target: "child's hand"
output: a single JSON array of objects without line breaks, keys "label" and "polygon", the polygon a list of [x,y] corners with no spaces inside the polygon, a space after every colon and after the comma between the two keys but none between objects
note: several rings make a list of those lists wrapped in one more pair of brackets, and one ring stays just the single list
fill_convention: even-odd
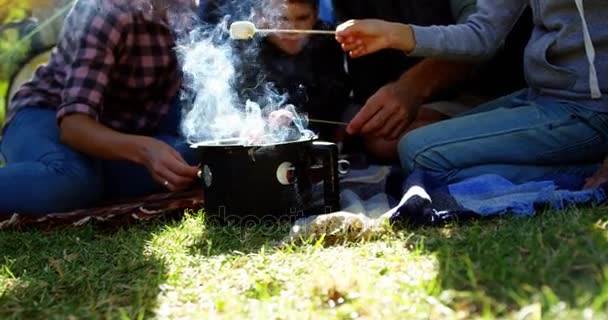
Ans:
[{"label": "child's hand", "polygon": [[354,58],[359,57],[376,52],[383,49],[399,49],[409,53],[414,49],[415,45],[414,36],[411,28],[407,25],[374,19],[365,19],[363,20],[350,20],[338,26],[336,30],[336,39],[341,45],[344,51],[349,52],[350,56]]}]

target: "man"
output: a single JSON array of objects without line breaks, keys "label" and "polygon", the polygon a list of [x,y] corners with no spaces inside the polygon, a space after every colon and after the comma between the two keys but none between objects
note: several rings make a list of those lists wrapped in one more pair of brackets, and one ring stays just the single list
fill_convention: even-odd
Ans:
[{"label": "man", "polygon": [[[527,87],[483,105],[462,116],[412,131],[400,141],[399,152],[402,165],[407,174],[418,169],[427,171],[446,184],[485,174],[497,174],[514,183],[563,179],[564,173],[570,177],[569,189],[579,187],[572,178],[590,177],[597,169],[598,163],[606,157],[608,146],[608,36],[607,8],[603,0],[557,0],[546,2],[524,0],[503,2],[478,0],[478,11],[464,25],[434,26],[429,27],[383,21],[378,19],[352,20],[338,27],[336,38],[351,57],[355,58],[386,48],[394,48],[412,56],[458,59],[480,59],[494,54],[526,8],[530,8],[535,13],[533,31],[526,47],[524,58]],[[603,182],[606,169],[602,168],[588,180],[587,187],[593,187]]]},{"label": "man", "polygon": [[178,135],[179,111],[174,103],[181,85],[181,78],[174,50],[175,38],[168,21],[168,8],[183,12],[191,11],[194,2],[187,0],[152,0],[127,2],[115,0],[78,0],[68,15],[58,42],[48,63],[37,70],[32,80],[24,84],[12,100],[1,146],[1,150],[7,162],[0,170],[0,214],[22,213],[37,214],[66,211],[91,206],[108,196],[116,197],[142,195],[163,190],[179,190],[187,188],[194,182],[197,173],[196,158]]},{"label": "man", "polygon": [[[411,58],[396,50],[384,50],[369,56],[349,60],[348,66],[352,81],[355,103],[360,106],[354,116],[346,115],[347,119],[353,117],[346,131],[352,135],[361,136],[368,153],[377,160],[392,161],[397,160],[397,145],[400,137],[413,129],[448,118],[464,111],[475,105],[524,86],[520,56],[531,28],[526,15],[503,47],[508,50],[498,54],[496,58],[487,63],[458,62],[429,58],[425,59]],[[419,25],[444,25],[464,22],[476,9],[476,0],[410,0],[406,1],[390,0],[367,1],[363,0],[333,0],[336,17],[339,23],[352,19],[376,18],[393,22],[411,23]]]}]

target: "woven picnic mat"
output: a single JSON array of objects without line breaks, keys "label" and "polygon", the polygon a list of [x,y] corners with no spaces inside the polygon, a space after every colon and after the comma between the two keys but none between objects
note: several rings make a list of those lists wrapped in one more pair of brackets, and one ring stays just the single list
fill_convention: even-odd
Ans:
[{"label": "woven picnic mat", "polygon": [[78,210],[64,213],[56,213],[44,215],[32,215],[16,213],[11,215],[0,215],[0,230],[19,230],[32,228],[46,230],[61,228],[71,228],[93,223],[97,225],[108,226],[128,225],[136,222],[147,221],[164,217],[178,216],[183,214],[186,209],[200,210],[203,205],[203,190],[194,190],[185,192],[156,194],[140,198],[105,204],[98,207]]}]

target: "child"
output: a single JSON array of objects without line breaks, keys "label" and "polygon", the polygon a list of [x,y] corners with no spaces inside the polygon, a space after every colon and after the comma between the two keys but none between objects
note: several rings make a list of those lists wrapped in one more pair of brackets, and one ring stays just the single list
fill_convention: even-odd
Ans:
[{"label": "child", "polygon": [[173,103],[180,87],[181,79],[174,50],[174,37],[167,23],[167,6],[184,6],[187,10],[194,2],[187,0],[156,0],[140,2],[151,6],[131,7],[129,2],[114,0],[78,0],[66,18],[63,31],[48,63],[37,70],[32,80],[23,85],[12,100],[8,123],[4,129],[1,150],[7,161],[5,166],[0,169],[0,215],[18,212],[24,214],[41,214],[66,211],[94,205],[105,196],[134,196],[166,190],[180,190],[190,187],[197,177],[196,156],[177,134],[176,108]]},{"label": "child", "polygon": [[582,176],[591,175],[608,150],[608,19],[608,7],[605,0],[498,1],[478,0],[478,11],[463,25],[422,27],[375,20],[353,20],[338,26],[336,38],[353,57],[359,57],[384,48],[400,49],[413,56],[428,56],[457,59],[479,59],[493,54],[520,15],[529,4],[533,9],[535,26],[524,56],[526,77],[529,87],[525,90],[489,103],[459,117],[413,131],[400,141],[399,152],[402,165],[408,173],[418,167],[434,173],[448,182],[488,173],[494,173],[516,182],[550,178],[557,173],[566,172]]},{"label": "child", "polygon": [[[268,90],[274,90],[277,94],[286,96],[286,103],[293,104],[298,112],[307,114],[309,118],[338,121],[348,102],[349,89],[344,68],[344,54],[332,36],[325,35],[277,34],[259,36],[253,41],[240,41],[237,45],[241,63],[236,69],[239,74],[237,84],[242,102],[248,99],[259,103],[264,108]],[[255,17],[257,28],[306,29],[314,29],[331,30],[330,26],[318,20],[318,0],[266,0],[256,5],[256,13]],[[310,123],[309,128],[318,133],[321,139],[334,140],[338,128],[334,125]],[[273,84],[270,89],[264,84]]]}]

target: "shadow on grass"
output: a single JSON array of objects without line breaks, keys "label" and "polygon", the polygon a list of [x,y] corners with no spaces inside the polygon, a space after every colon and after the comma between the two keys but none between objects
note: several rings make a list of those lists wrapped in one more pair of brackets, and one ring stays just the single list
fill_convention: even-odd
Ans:
[{"label": "shadow on grass", "polygon": [[608,304],[608,252],[606,208],[558,212],[547,212],[532,218],[502,218],[456,225],[442,229],[424,229],[419,231],[420,237],[417,241],[423,242],[424,249],[438,258],[439,270],[436,286],[430,290],[435,294],[450,292],[455,296],[448,298],[451,308],[465,309],[474,313],[502,315],[537,303],[543,314],[550,313],[565,307],[581,310],[588,308],[604,312]]},{"label": "shadow on grass", "polygon": [[161,231],[162,225],[145,225],[111,232],[97,230],[91,226],[80,229],[43,233],[36,231],[14,232],[0,232],[0,251],[2,255],[0,262],[0,319],[66,319],[71,317],[80,318],[107,318],[140,319],[150,314],[156,305],[160,284],[165,281],[166,270],[164,263],[145,253],[146,244],[155,232]]},{"label": "shadow on grass", "polygon": [[262,248],[271,246],[277,241],[282,240],[288,233],[294,221],[277,219],[272,217],[241,217],[237,220],[226,221],[224,217],[204,215],[206,224],[206,231],[204,235],[189,247],[190,254],[200,256],[213,256],[236,252],[240,254],[258,253]]},{"label": "shadow on grass", "polygon": [[181,256],[183,249],[190,256],[214,256],[229,253],[253,253],[288,234],[290,223],[266,223],[252,222],[230,225],[205,222],[204,214],[190,213],[180,221],[170,219],[135,225],[112,231],[108,228],[101,228],[91,225],[82,228],[61,231],[43,232],[37,230],[0,232],[0,251],[2,255],[0,262],[0,319],[32,319],[105,318],[140,319],[153,315],[159,303],[158,299],[163,284],[170,282],[169,277],[174,276],[168,269],[168,259]]}]

